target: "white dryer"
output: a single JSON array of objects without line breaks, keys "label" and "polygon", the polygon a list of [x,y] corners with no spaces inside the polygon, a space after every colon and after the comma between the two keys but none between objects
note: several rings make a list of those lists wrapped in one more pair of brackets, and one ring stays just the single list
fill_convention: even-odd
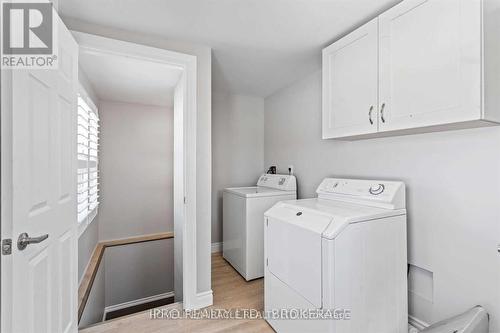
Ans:
[{"label": "white dryer", "polygon": [[265,307],[267,320],[277,332],[392,333],[407,333],[408,328],[407,307],[407,265],[405,184],[398,182],[339,179],[324,179],[317,190],[318,198],[280,202],[265,213],[265,256],[266,260],[265,275]]},{"label": "white dryer", "polygon": [[247,280],[264,277],[264,212],[279,201],[296,199],[296,177],[289,175],[263,174],[259,179],[256,186],[250,187],[226,188],[223,193],[223,257]]}]

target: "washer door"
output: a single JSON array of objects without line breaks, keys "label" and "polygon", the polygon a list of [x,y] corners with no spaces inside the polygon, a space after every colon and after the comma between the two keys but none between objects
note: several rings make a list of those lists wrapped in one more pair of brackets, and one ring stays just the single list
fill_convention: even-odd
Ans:
[{"label": "washer door", "polygon": [[266,239],[267,263],[269,271],[292,289],[318,308],[322,307],[322,233],[331,221],[331,217],[309,211],[303,211],[299,207],[283,205],[279,205],[272,208],[268,213],[268,222],[266,228],[267,235]]}]

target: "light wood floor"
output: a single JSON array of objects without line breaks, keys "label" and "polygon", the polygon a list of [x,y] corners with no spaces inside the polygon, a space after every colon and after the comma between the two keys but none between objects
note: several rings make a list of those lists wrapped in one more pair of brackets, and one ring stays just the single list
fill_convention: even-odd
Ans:
[{"label": "light wood floor", "polygon": [[[194,320],[150,319],[150,311],[144,312],[120,318],[81,330],[82,333],[98,333],[159,332],[193,332],[213,333],[218,332],[239,332],[243,333],[274,332],[270,326],[263,319],[247,320]],[[212,255],[212,285],[214,304],[211,308],[218,309],[255,309],[262,312],[264,306],[263,279],[246,282],[222,257],[220,253]],[[161,308],[180,308],[179,304]]]}]

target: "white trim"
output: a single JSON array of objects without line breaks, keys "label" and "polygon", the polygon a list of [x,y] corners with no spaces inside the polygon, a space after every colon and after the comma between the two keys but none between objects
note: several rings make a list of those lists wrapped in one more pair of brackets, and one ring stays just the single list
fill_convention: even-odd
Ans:
[{"label": "white trim", "polygon": [[164,293],[146,297],[138,299],[113,305],[107,306],[104,309],[104,313],[103,318],[105,318],[106,314],[110,312],[127,308],[134,306],[143,304],[159,300],[166,298],[174,297],[174,292],[172,291],[170,292]]},{"label": "white trim", "polygon": [[77,228],[77,238],[79,239],[85,232],[90,225],[95,219],[97,216],[99,209],[99,207],[96,207],[89,215],[93,214],[93,217],[91,218],[86,218],[85,221],[79,222]]},{"label": "white trim", "polygon": [[408,320],[409,324],[419,330],[419,331],[424,329],[430,326],[429,324],[411,315],[408,315]]},{"label": "white trim", "polygon": [[222,252],[223,248],[223,242],[213,242],[211,246],[211,253],[215,253]]},{"label": "white trim", "polygon": [[182,238],[183,272],[183,308],[188,309],[193,309],[199,304],[197,290],[197,260],[196,231],[196,190],[197,186],[196,167],[197,110],[197,57],[195,56],[167,50],[98,36],[79,32],[71,31],[80,46],[80,52],[96,53],[119,56],[137,60],[153,62],[182,69],[183,70],[182,81],[185,95],[184,126],[184,154],[185,158],[184,169],[185,191],[184,195],[186,199]]},{"label": "white trim", "polygon": [[78,92],[84,100],[97,115],[99,114],[98,108],[95,103],[90,96],[85,88],[82,84],[80,80],[78,80],[79,84],[79,92]]},{"label": "white trim", "polygon": [[195,309],[199,309],[207,307],[212,305],[213,303],[213,294],[212,290],[208,290],[210,291],[200,292],[202,293],[197,293],[195,303],[193,303],[193,308]]},{"label": "white trim", "polygon": [[[9,238],[14,239],[12,230],[13,226],[12,196],[13,192],[12,147],[13,137],[12,120],[13,116],[12,109],[13,96],[12,79],[12,69],[2,69],[0,77],[1,82],[0,87],[1,92],[0,107],[1,146],[0,151],[1,190],[0,221],[0,238],[3,239]],[[12,259],[13,255],[0,255],[0,271],[1,275],[0,292],[1,297],[0,304],[0,332],[12,332],[12,301],[13,279],[12,270],[13,264]]]}]

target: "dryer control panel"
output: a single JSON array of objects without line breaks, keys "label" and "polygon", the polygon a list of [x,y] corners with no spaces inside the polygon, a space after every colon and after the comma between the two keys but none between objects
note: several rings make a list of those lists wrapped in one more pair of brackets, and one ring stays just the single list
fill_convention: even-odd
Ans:
[{"label": "dryer control panel", "polygon": [[285,191],[296,191],[296,180],[295,176],[291,175],[267,174],[263,174],[259,179],[256,186],[261,186],[271,188],[273,188]]},{"label": "dryer control panel", "polygon": [[325,178],[316,190],[319,198],[343,201],[363,204],[371,206],[392,209],[398,209],[405,208],[405,185],[401,182],[371,180],[343,179]]}]

